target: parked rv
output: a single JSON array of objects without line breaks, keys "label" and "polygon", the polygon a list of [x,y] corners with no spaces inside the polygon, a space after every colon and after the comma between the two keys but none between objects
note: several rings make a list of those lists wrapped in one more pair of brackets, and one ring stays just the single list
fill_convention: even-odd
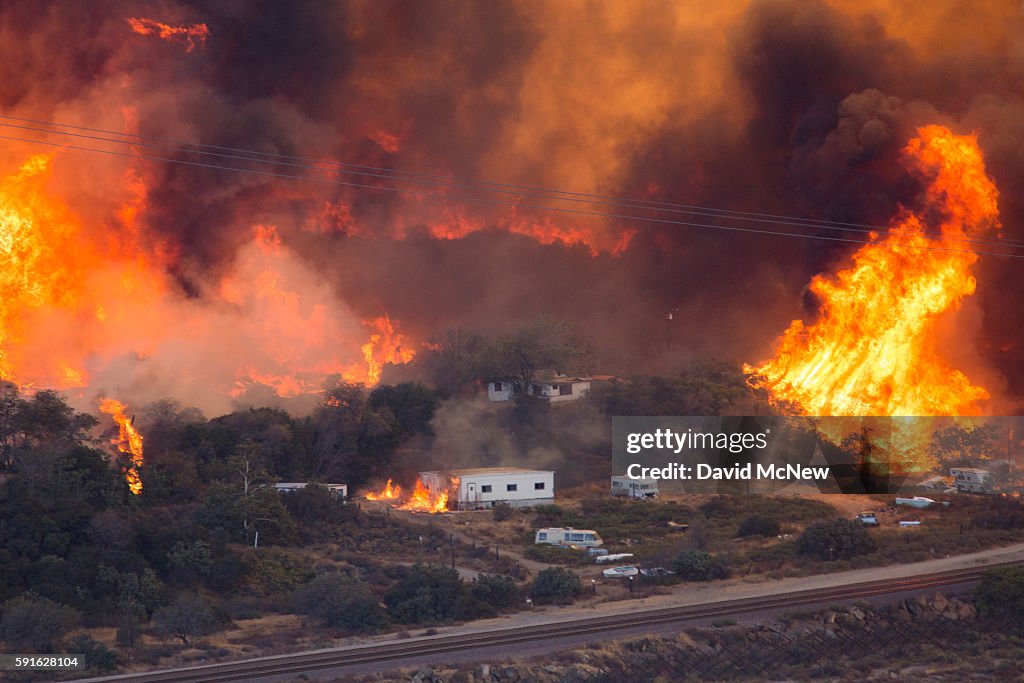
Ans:
[{"label": "parked rv", "polygon": [[562,546],[587,547],[595,547],[603,545],[603,541],[598,533],[593,530],[566,528],[545,528],[536,530],[535,544],[546,544]]},{"label": "parked rv", "polygon": [[611,494],[615,496],[627,496],[634,499],[640,499],[657,498],[659,494],[659,485],[657,480],[651,479],[636,479],[626,476],[611,476]]}]

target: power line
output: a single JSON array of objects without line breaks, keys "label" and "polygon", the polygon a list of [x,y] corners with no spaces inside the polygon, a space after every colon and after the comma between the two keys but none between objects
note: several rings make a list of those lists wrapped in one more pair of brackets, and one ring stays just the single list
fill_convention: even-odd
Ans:
[{"label": "power line", "polygon": [[[125,145],[163,148],[169,145],[178,145],[172,152],[187,153],[313,170],[365,176],[406,183],[417,183],[443,187],[452,187],[517,196],[541,193],[540,199],[621,207],[779,225],[801,228],[815,228],[844,232],[875,233],[880,232],[918,234],[904,229],[750,212],[558,190],[528,186],[453,178],[445,176],[334,161],[324,161],[295,156],[238,148],[173,141],[155,136],[146,136],[41,120],[0,115],[1,119],[44,125],[51,128],[40,128],[0,123],[0,126],[88,139]],[[1024,246],[1024,242],[1013,240],[995,240],[963,237],[952,241],[1002,247]],[[67,128],[154,142],[136,142],[51,129],[55,127]],[[239,152],[227,155],[222,151]],[[205,150],[223,150],[219,153]]]},{"label": "power line", "polygon": [[[451,199],[482,204],[551,211],[568,214],[632,220],[650,223],[685,226],[733,232],[820,240],[859,244],[872,244],[873,241],[820,235],[756,229],[747,227],[718,225],[623,214],[610,213],[541,205],[522,204],[462,195],[441,194],[418,190],[295,175],[263,170],[219,165],[186,160],[101,149],[11,136],[0,135],[0,139],[127,158],[140,159],[220,170],[248,173],[264,176],[324,183],[334,185],[417,195],[442,199]],[[1024,258],[1024,254],[1013,254],[905,244],[900,246],[911,249],[996,256],[1011,258]]]}]

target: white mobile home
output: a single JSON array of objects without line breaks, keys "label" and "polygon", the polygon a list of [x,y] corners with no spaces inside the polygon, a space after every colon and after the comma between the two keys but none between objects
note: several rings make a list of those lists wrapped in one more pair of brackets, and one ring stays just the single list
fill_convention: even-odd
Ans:
[{"label": "white mobile home", "polygon": [[626,496],[637,499],[656,498],[659,494],[659,486],[657,480],[649,479],[636,479],[626,476],[611,476],[611,494],[617,496]]},{"label": "white mobile home", "polygon": [[420,472],[420,479],[434,497],[444,491],[449,493],[449,504],[452,509],[480,509],[492,507],[495,503],[502,502],[518,507],[522,507],[552,503],[554,499],[554,471],[537,470],[505,467],[501,468],[477,468],[446,471]]}]

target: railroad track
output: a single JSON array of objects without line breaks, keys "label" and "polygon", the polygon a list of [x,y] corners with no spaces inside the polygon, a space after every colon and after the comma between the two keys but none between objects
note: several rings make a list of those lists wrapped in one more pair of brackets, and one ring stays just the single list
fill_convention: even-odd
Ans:
[{"label": "railroad track", "polygon": [[939,587],[976,581],[989,569],[1019,564],[1013,561],[897,579],[877,580],[831,587],[787,592],[774,595],[644,610],[623,614],[578,618],[543,624],[502,628],[479,632],[444,636],[429,636],[412,640],[273,656],[224,663],[86,679],[80,679],[79,683],[215,683],[250,680],[265,676],[296,674],[357,664],[380,663],[420,656],[463,651],[487,646],[508,645],[572,636],[606,634],[622,629],[702,619],[726,617],[767,610],[790,609],[815,605],[831,601],[841,601]]}]

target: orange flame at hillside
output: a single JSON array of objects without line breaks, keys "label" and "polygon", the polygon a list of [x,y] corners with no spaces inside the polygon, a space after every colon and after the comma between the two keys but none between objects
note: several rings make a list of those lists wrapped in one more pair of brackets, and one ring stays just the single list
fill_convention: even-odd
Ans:
[{"label": "orange flame at hillside", "polygon": [[543,245],[561,244],[569,247],[586,246],[593,257],[603,252],[618,256],[627,248],[638,231],[634,228],[613,231],[597,229],[594,225],[585,225],[577,221],[532,215],[515,207],[503,211],[496,216],[470,215],[463,210],[446,207],[438,219],[430,221],[429,232],[434,239],[455,240],[462,239],[474,233],[490,229],[499,229],[528,237]]},{"label": "orange flame at hillside", "polygon": [[[196,299],[181,298],[167,275],[167,260],[173,258],[164,245],[147,239],[144,221],[147,208],[145,177],[131,169],[121,175],[125,185],[121,196],[112,195],[112,216],[89,216],[89,221],[110,220],[119,230],[89,229],[60,197],[52,155],[33,155],[14,173],[0,178],[0,378],[27,390],[39,387],[63,389],[88,387],[98,377],[113,386],[125,380],[123,372],[147,372],[156,391],[191,393],[190,401],[210,401],[220,411],[228,396],[239,396],[255,385],[264,385],[283,397],[319,393],[331,375],[371,386],[379,382],[385,364],[410,362],[414,347],[388,316],[359,321],[321,280],[287,247],[273,226],[255,225],[253,239],[239,251],[233,268]],[[206,387],[201,397],[191,392],[200,382]]]},{"label": "orange flame at hillside", "polygon": [[204,23],[199,23],[188,26],[175,26],[145,18],[129,18],[128,22],[133,32],[139,35],[158,37],[163,40],[182,42],[185,46],[186,52],[192,52],[197,43],[201,46],[205,45],[205,40],[211,36],[208,26]]},{"label": "orange flame at hillside", "polygon": [[133,419],[128,417],[125,413],[126,406],[120,402],[114,399],[107,398],[102,400],[99,407],[100,411],[111,415],[118,426],[119,430],[118,438],[112,439],[111,443],[117,447],[120,453],[124,454],[128,459],[129,463],[125,470],[125,478],[132,493],[137,495],[141,492],[143,487],[139,469],[143,463],[143,437],[134,426]]},{"label": "orange flame at hillside", "polygon": [[923,127],[903,151],[913,166],[932,178],[926,194],[930,209],[942,217],[938,236],[926,234],[924,217],[906,212],[896,220],[886,236],[871,235],[871,242],[854,253],[852,266],[832,276],[815,276],[809,288],[821,301],[819,320],[810,326],[795,319],[779,340],[775,357],[756,367],[746,366],[747,372],[761,377],[775,399],[795,403],[805,414],[827,416],[891,416],[978,415],[978,403],[989,398],[989,392],[949,365],[936,346],[937,324],[941,315],[958,309],[963,299],[974,293],[976,282],[971,270],[978,257],[964,240],[998,224],[997,189],[987,174],[976,136],[957,136],[941,125]]},{"label": "orange flame at hillside", "polygon": [[365,496],[368,500],[394,500],[400,497],[401,493],[401,487],[397,486],[392,487],[392,479],[388,478],[385,488],[378,493],[374,492],[367,492]]},{"label": "orange flame at hillside", "polygon": [[371,334],[369,340],[360,347],[366,366],[355,366],[344,372],[343,377],[348,381],[359,382],[372,386],[378,384],[385,364],[404,364],[409,362],[415,357],[415,352],[409,348],[403,335],[397,331],[389,317],[385,315],[363,323],[376,331]]}]

